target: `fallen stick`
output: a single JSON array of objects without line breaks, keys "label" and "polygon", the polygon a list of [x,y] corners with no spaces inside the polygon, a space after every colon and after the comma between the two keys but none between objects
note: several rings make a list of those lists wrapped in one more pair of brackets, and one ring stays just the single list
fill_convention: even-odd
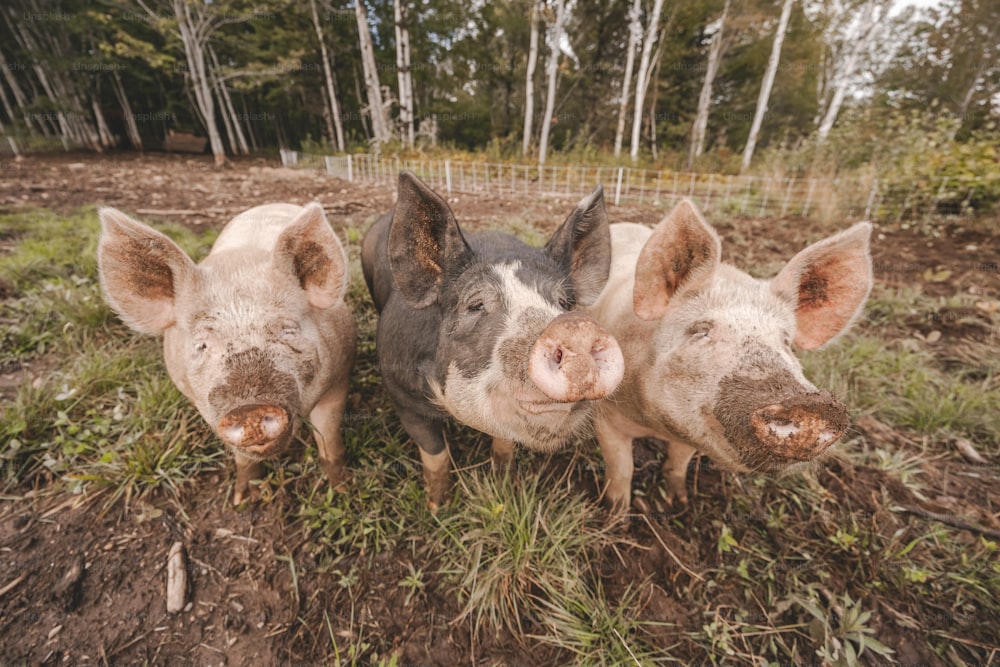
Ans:
[{"label": "fallen stick", "polygon": [[172,614],[182,611],[186,602],[186,593],[187,583],[185,555],[183,543],[179,541],[173,544],[169,553],[167,565],[167,575],[166,604],[167,612]]}]

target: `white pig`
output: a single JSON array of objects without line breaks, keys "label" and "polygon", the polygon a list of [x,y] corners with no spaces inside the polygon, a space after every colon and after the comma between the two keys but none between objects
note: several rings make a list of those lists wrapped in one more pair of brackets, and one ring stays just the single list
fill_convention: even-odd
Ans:
[{"label": "white pig", "polygon": [[846,409],[830,392],[817,390],[805,377],[791,346],[809,350],[823,346],[847,330],[861,311],[873,284],[869,249],[870,223],[861,223],[801,250],[772,280],[758,280],[720,260],[720,240],[691,202],[684,200],[654,229],[630,223],[612,224],[612,266],[608,283],[589,310],[619,341],[625,360],[625,376],[617,392],[595,407],[595,429],[606,464],[605,502],[618,510],[629,506],[633,466],[632,439],[652,436],[668,443],[668,457],[662,468],[671,498],[686,503],[685,474],[695,451],[703,452],[723,467],[736,472],[775,472],[816,457],[833,444],[850,424]]},{"label": "white pig", "polygon": [[226,224],[208,256],[198,266],[166,236],[112,208],[101,208],[102,233],[98,250],[100,277],[106,300],[125,323],[139,332],[163,336],[165,363],[174,385],[191,401],[235,457],[237,473],[233,501],[237,505],[249,494],[249,482],[262,476],[261,461],[279,456],[292,442],[300,419],[307,416],[315,430],[320,462],[331,485],[341,485],[346,477],[341,425],[356,347],[353,317],[344,301],[348,273],[345,253],[319,205],[268,204],[245,211]]}]

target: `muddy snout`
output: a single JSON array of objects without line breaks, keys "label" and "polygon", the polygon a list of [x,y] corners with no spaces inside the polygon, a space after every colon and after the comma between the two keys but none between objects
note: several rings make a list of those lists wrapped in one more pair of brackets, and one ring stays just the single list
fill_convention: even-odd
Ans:
[{"label": "muddy snout", "polygon": [[849,425],[849,417],[846,409],[835,396],[828,391],[822,391],[799,394],[759,408],[752,412],[750,419],[753,432],[759,442],[765,446],[776,456],[799,461],[808,461],[818,456],[839,439]]},{"label": "muddy snout", "polygon": [[267,457],[279,453],[290,440],[293,428],[293,424],[288,411],[284,408],[274,404],[256,404],[242,406],[227,413],[218,423],[218,434],[224,442],[234,448],[252,457]]},{"label": "muddy snout", "polygon": [[570,312],[558,316],[544,329],[531,350],[528,367],[530,379],[544,394],[555,401],[566,402],[601,399],[616,389],[622,380],[624,372],[624,361],[622,352],[615,338],[588,315],[578,312]]}]

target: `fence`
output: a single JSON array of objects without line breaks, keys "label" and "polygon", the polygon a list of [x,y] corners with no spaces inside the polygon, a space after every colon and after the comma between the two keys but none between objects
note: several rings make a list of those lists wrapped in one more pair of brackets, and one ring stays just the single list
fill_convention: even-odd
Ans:
[{"label": "fence", "polygon": [[319,169],[344,180],[381,183],[394,188],[400,169],[409,169],[440,192],[479,193],[502,195],[577,198],[584,196],[598,183],[604,184],[606,200],[613,205],[633,204],[669,207],[682,198],[689,198],[705,211],[718,211],[750,217],[781,216],[840,216],[845,220],[870,218],[879,208],[881,200],[877,178],[863,177],[828,179],[709,174],[638,169],[621,166],[549,166],[441,160],[382,158],[369,155],[327,156],[282,150],[281,155],[283,166]]}]

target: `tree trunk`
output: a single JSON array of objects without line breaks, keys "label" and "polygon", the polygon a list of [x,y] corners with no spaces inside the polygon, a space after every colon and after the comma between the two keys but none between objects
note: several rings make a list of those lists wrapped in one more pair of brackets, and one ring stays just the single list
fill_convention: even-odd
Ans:
[{"label": "tree trunk", "polygon": [[556,0],[556,17],[551,33],[550,53],[547,68],[548,85],[545,110],[545,114],[542,119],[541,134],[539,144],[539,166],[544,166],[547,157],[548,141],[555,104],[556,88],[560,47],[567,15],[565,0]]},{"label": "tree trunk", "polygon": [[522,145],[522,155],[527,156],[530,150],[533,128],[534,94],[534,75],[537,64],[539,32],[538,27],[538,0],[531,0],[532,4],[530,14],[530,32],[529,49],[527,65],[525,97],[525,114]]},{"label": "tree trunk", "polygon": [[699,98],[697,113],[692,132],[687,165],[688,170],[692,169],[695,159],[703,154],[706,136],[708,118],[711,107],[714,78],[716,77],[724,48],[724,35],[725,25],[732,0],[726,0],[720,21],[719,29],[713,37],[709,52],[705,75]]},{"label": "tree trunk", "polygon": [[345,142],[340,107],[336,95],[331,65],[315,0],[309,0],[314,28],[319,42],[323,64],[329,113],[333,126],[333,131],[331,138],[335,145],[338,152],[345,152]]},{"label": "tree trunk", "polygon": [[817,132],[817,144],[822,144],[826,141],[839,113],[852,77],[856,68],[862,52],[869,45],[876,34],[881,20],[888,12],[883,12],[879,20],[871,23],[871,18],[875,5],[875,1],[871,0],[865,5],[859,24],[860,33],[854,42],[853,47],[839,74],[832,98]]},{"label": "tree trunk", "polygon": [[[9,87],[14,98],[14,102],[21,113],[28,131],[32,132],[32,124],[30,120],[30,116],[26,109],[27,103],[25,96],[16,78],[7,63],[2,50],[0,50],[0,68]],[[10,104],[5,91],[0,87],[0,92],[3,92],[4,105],[11,120],[11,122],[15,122],[14,111]]]},{"label": "tree trunk", "polygon": [[[228,118],[232,121],[227,123],[227,128],[231,128],[231,143],[234,153],[238,152],[242,155],[248,155],[250,151],[243,130],[240,119],[236,112],[224,80],[220,75],[216,75],[215,80],[220,99],[220,110],[224,118]],[[213,47],[209,44],[208,51],[213,63],[214,72],[221,73],[221,67]]]},{"label": "tree trunk", "polygon": [[356,99],[358,100],[359,109],[361,112],[359,115],[361,125],[367,142],[371,142],[373,137],[368,123],[365,118],[365,114],[363,113],[365,106],[360,85],[360,82],[356,65],[355,65],[353,69],[355,88]]},{"label": "tree trunk", "polygon": [[216,166],[223,166],[226,162],[226,156],[215,114],[215,107],[205,60],[204,43],[208,36],[203,32],[206,22],[204,16],[199,16],[197,24],[191,15],[190,6],[182,0],[172,0],[172,7],[178,23],[178,28],[183,45],[192,85],[194,96],[206,130]]},{"label": "tree trunk", "polygon": [[413,99],[408,22],[408,7],[404,6],[403,0],[394,0],[394,14],[396,38],[397,64],[397,74],[399,90],[400,120],[403,127],[403,135],[404,145],[412,147],[415,139],[414,126]]},{"label": "tree trunk", "polygon": [[658,27],[663,5],[663,0],[654,0],[654,6],[647,25],[646,35],[643,43],[636,88],[632,130],[630,156],[632,161],[636,162],[638,158],[644,102],[650,77],[650,63],[653,46],[656,41]]},{"label": "tree trunk", "polygon": [[127,97],[118,72],[114,70],[112,80],[112,86],[123,112],[126,130],[129,140],[134,149],[141,152],[143,149],[142,139],[138,128],[137,121]]},{"label": "tree trunk", "polygon": [[371,120],[373,140],[376,144],[382,144],[387,142],[391,139],[392,133],[386,116],[368,22],[366,9],[363,0],[355,0],[355,11],[358,25],[360,49],[366,88],[369,116]]},{"label": "tree trunk", "polygon": [[620,156],[625,128],[630,91],[631,80],[633,76],[636,50],[642,38],[641,11],[640,0],[635,0],[629,12],[629,38],[627,50],[626,66],[621,88],[621,98],[618,117],[618,123],[615,137],[614,154],[616,158]]},{"label": "tree trunk", "polygon": [[752,159],[759,133],[768,104],[775,77],[780,59],[782,45],[787,28],[794,0],[785,0],[773,44],[772,49],[758,99],[755,114],[742,158],[741,170],[745,171],[749,166]]},{"label": "tree trunk", "polygon": [[115,142],[99,104],[96,93],[91,99],[92,107],[97,124],[97,129],[100,143],[103,148],[112,148]]}]

